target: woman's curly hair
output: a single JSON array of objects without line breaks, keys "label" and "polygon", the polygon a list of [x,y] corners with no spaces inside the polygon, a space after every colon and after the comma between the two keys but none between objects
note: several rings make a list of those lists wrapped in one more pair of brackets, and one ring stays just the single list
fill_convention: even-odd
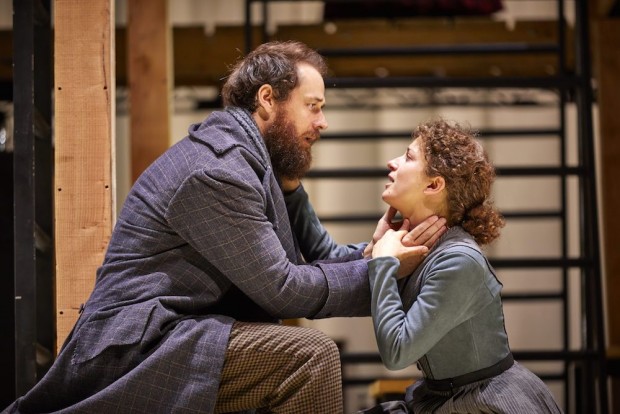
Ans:
[{"label": "woman's curly hair", "polygon": [[414,139],[420,138],[420,146],[427,162],[426,175],[430,177],[442,176],[446,182],[448,210],[447,226],[461,225],[480,245],[488,244],[499,236],[500,230],[505,224],[505,220],[495,207],[490,199],[492,184],[495,178],[495,169],[489,160],[486,152],[479,141],[475,137],[474,133],[458,124],[451,124],[444,120],[440,119],[421,124],[415,129],[412,135]]},{"label": "woman's curly hair", "polygon": [[324,59],[320,54],[303,43],[296,41],[273,41],[259,46],[236,64],[232,69],[222,89],[222,97],[224,106],[234,106],[244,108],[253,113],[257,108],[256,95],[260,87],[265,84],[271,85],[274,91],[275,99],[282,102],[287,100],[291,91],[298,85],[297,66],[300,62],[311,65],[324,77],[327,72],[327,66]]}]

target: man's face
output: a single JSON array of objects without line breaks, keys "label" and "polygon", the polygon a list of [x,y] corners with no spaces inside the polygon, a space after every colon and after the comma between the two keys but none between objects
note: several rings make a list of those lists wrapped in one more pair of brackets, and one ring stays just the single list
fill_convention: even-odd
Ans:
[{"label": "man's face", "polygon": [[274,169],[277,174],[290,179],[302,178],[309,169],[312,161],[311,147],[320,137],[320,131],[328,127],[321,107],[325,104],[323,79],[316,69],[306,64],[299,64],[298,69],[299,85],[290,93],[288,101],[278,104],[274,121],[267,129],[265,133],[265,141],[268,148]]}]

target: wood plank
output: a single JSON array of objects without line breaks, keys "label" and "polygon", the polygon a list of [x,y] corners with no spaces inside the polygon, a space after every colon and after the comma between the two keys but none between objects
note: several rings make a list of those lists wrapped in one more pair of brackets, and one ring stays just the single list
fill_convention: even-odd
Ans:
[{"label": "wood plank", "polygon": [[54,38],[55,170],[56,296],[57,320],[57,347],[61,345],[77,319],[81,303],[86,301],[94,284],[96,270],[102,262],[113,224],[113,178],[114,162],[113,153],[115,114],[114,21],[114,0],[93,0],[86,2],[76,2],[72,0],[54,0],[55,34]]},{"label": "wood plank", "polygon": [[[339,22],[335,27],[336,31],[330,35],[323,25],[298,25],[280,26],[273,36],[274,40],[298,39],[319,50],[340,47],[358,47],[439,45],[456,44],[496,44],[502,42],[517,44],[540,44],[557,42],[557,24],[553,21],[518,21],[513,29],[507,28],[505,24],[487,19],[475,19],[452,20],[448,23],[444,20],[411,20],[392,22],[378,20]],[[507,76],[543,76],[559,72],[557,58],[551,54],[528,54],[518,55],[501,54],[491,55],[438,56],[338,58],[330,57],[328,61],[333,76],[376,76],[378,71],[393,76],[483,76],[488,74]],[[243,26],[216,26],[213,34],[207,34],[203,27],[173,27],[173,54],[175,86],[211,85],[220,86],[228,72],[228,67],[233,64],[242,56],[244,48]],[[118,86],[126,84],[126,51],[127,43],[125,29],[119,28],[117,34],[117,76]],[[573,30],[566,31],[567,40],[567,65],[569,69],[574,67],[573,42]],[[259,28],[254,28],[253,37],[257,43],[260,38]]]},{"label": "wood plank", "polygon": [[378,401],[382,401],[384,396],[398,395],[402,394],[404,395],[406,388],[413,384],[415,381],[412,379],[389,379],[385,378],[383,379],[379,379],[370,384],[369,389],[369,395],[374,399]]},{"label": "wood plank", "polygon": [[620,302],[616,297],[620,289],[620,255],[617,254],[620,242],[620,187],[615,182],[620,175],[620,120],[618,116],[620,112],[620,58],[620,19],[599,19],[594,24],[594,48],[596,75],[598,86],[600,154],[600,166],[601,198],[603,215],[602,219],[603,245],[605,252],[604,268],[607,304],[606,312],[609,348],[608,355],[614,358],[620,358]]},{"label": "wood plank", "polygon": [[[483,19],[474,19],[440,20],[405,20],[397,23],[384,20],[357,22],[339,22],[328,32],[321,27],[287,26],[281,27],[274,37],[281,39],[298,39],[306,41],[310,46],[318,49],[374,47],[394,47],[448,45],[453,46],[471,44],[493,45],[498,43],[529,44],[533,45],[557,42],[557,26],[555,22],[518,22],[513,30],[509,30],[504,23]],[[526,73],[531,76],[542,76],[557,72],[557,58],[552,54],[522,54],[462,55],[448,54],[436,56],[386,57],[353,58],[347,57],[333,57],[328,59],[333,76],[375,76],[380,73],[396,76],[484,76],[488,75],[521,76]]]},{"label": "wood plank", "polygon": [[128,37],[128,68],[130,112],[131,164],[133,181],[160,155],[170,146],[170,130],[171,92],[173,79],[171,57],[171,32],[168,20],[168,0],[128,0]]}]

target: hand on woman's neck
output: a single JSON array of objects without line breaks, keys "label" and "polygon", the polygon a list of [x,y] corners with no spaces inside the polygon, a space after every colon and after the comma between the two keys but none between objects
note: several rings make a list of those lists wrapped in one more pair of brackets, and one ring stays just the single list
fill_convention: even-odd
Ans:
[{"label": "hand on woman's neck", "polygon": [[410,211],[401,211],[402,216],[409,219],[413,228],[429,217],[435,215],[439,217],[443,217],[447,218],[448,213],[447,208],[444,203],[421,203],[420,205],[416,206]]}]

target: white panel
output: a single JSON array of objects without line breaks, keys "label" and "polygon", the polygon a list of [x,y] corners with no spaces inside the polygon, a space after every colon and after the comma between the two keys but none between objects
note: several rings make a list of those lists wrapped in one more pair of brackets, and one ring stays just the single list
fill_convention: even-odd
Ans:
[{"label": "white panel", "polygon": [[559,178],[553,177],[515,177],[501,176],[496,179],[493,190],[494,200],[497,206],[502,210],[510,211],[557,210],[561,207],[561,182]]},{"label": "white panel", "polygon": [[560,140],[556,137],[548,137],[544,136],[536,137],[526,137],[486,139],[482,141],[493,162],[496,167],[510,167],[533,166],[556,167],[560,165]]},{"label": "white panel", "polygon": [[368,141],[357,142],[336,140],[332,141],[325,140],[317,142],[313,147],[313,163],[312,168],[320,169],[349,168],[363,168],[378,164],[377,159],[377,147],[380,145],[376,142]]},{"label": "white panel", "polygon": [[562,285],[562,274],[561,270],[555,269],[498,269],[497,275],[503,285],[503,293],[545,293],[552,292],[556,293],[561,291]]},{"label": "white panel", "polygon": [[371,240],[376,224],[376,223],[361,224],[357,223],[344,224],[338,223],[326,223],[325,226],[334,239],[341,243],[347,244],[354,243],[367,242]]},{"label": "white panel", "polygon": [[549,301],[505,301],[504,308],[506,328],[512,350],[559,350],[562,346],[562,310],[560,301],[555,302]]},{"label": "white panel", "polygon": [[495,257],[509,258],[512,257],[522,257],[559,258],[561,255],[561,248],[560,244],[561,240],[561,228],[559,220],[511,220],[504,228],[500,237],[493,245],[492,251]]},{"label": "white panel", "polygon": [[13,25],[13,13],[12,0],[0,0],[0,30],[11,30]]},{"label": "white panel", "polygon": [[381,199],[381,194],[384,188],[385,180],[381,179],[337,179],[323,180],[307,179],[303,182],[306,187],[308,182],[313,184],[307,190],[315,209],[319,215],[348,214],[374,214],[378,212],[384,211],[387,207]]}]

